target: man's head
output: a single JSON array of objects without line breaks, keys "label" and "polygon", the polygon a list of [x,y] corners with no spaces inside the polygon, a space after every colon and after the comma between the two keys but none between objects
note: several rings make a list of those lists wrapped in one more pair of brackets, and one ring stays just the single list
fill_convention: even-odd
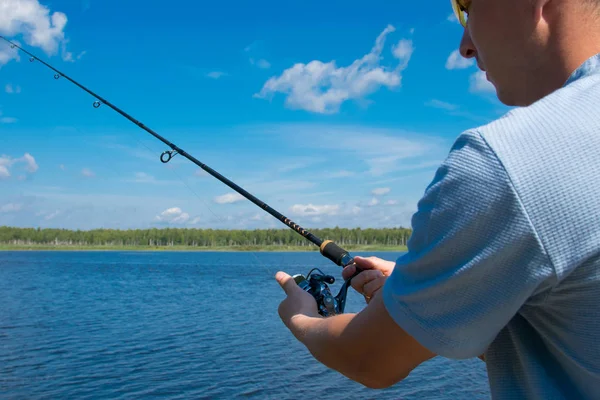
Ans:
[{"label": "man's head", "polygon": [[460,51],[463,57],[476,59],[479,67],[486,71],[488,79],[496,87],[498,98],[507,105],[524,106],[531,104],[562,86],[571,73],[587,59],[600,51],[600,0],[452,0],[466,9],[467,21],[463,37],[460,44]]}]

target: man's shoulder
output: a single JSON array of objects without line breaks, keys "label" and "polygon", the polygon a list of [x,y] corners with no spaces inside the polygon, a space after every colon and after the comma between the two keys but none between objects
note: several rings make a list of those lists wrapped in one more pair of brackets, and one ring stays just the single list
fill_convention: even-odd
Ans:
[{"label": "man's shoulder", "polygon": [[[600,74],[582,78],[549,95],[530,106],[512,110],[502,117],[476,130],[497,158],[531,223],[553,262],[554,267],[561,279],[593,252],[597,252],[597,242],[587,238],[597,237],[600,212],[597,199],[600,183],[596,178],[600,172],[598,157],[600,149]],[[578,241],[573,239],[573,232],[585,232]]]},{"label": "man's shoulder", "polygon": [[529,106],[511,109],[500,117],[486,124],[474,128],[491,147],[500,151],[506,145],[535,146],[536,141],[540,140],[549,141],[555,135],[576,134],[578,130],[583,130],[597,128],[600,124],[598,117],[598,105],[600,101],[600,74],[596,74],[578,80],[553,92]]}]

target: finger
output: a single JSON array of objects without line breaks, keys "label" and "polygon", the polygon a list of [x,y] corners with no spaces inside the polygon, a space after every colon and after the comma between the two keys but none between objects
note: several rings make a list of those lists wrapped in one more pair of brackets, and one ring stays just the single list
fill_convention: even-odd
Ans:
[{"label": "finger", "polygon": [[381,277],[375,279],[365,284],[363,288],[363,294],[371,299],[375,293],[382,288],[386,281],[386,277],[385,276],[381,276]]},{"label": "finger", "polygon": [[369,282],[373,280],[383,276],[382,272],[378,270],[367,270],[362,272],[358,275],[352,280],[351,285],[358,293],[363,293],[363,287]]},{"label": "finger", "polygon": [[381,271],[375,270],[365,270],[356,276],[352,281],[352,287],[359,292],[362,293],[362,289],[364,285],[372,280],[377,278],[382,275]]},{"label": "finger", "polygon": [[370,256],[372,257],[365,257],[355,256],[354,259],[356,265],[360,268],[364,270],[367,269],[374,269],[377,267],[377,263],[380,259],[376,257]]},{"label": "finger", "polygon": [[[357,265],[358,264],[354,263],[350,264],[343,269],[342,274],[343,279],[346,280],[353,276],[356,271]],[[366,259],[359,256],[355,256],[353,260],[357,261],[362,264],[364,264],[359,267],[363,270],[367,269],[371,269],[373,263],[369,263],[365,261]]]},{"label": "finger", "polygon": [[371,269],[376,269],[382,271],[384,274],[389,276],[392,272],[395,266],[395,262],[392,262],[373,256],[365,258],[356,256],[354,259],[357,267],[364,270]]},{"label": "finger", "polygon": [[275,276],[275,278],[287,295],[291,294],[295,290],[302,290],[296,283],[294,279],[288,274],[280,270]]},{"label": "finger", "polygon": [[355,264],[351,264],[343,268],[342,274],[342,278],[345,280],[349,279],[356,271],[356,269]]}]

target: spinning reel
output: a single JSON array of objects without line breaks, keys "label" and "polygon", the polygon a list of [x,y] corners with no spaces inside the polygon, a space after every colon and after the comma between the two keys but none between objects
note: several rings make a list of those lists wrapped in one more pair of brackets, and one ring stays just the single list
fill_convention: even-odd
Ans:
[{"label": "spinning reel", "polygon": [[[314,297],[317,303],[319,314],[325,317],[331,316],[343,313],[345,308],[347,292],[350,285],[350,279],[346,280],[342,286],[337,296],[333,296],[327,284],[332,284],[336,281],[333,276],[324,274],[319,268],[313,268],[306,277],[300,273],[293,276],[297,285]],[[317,270],[319,273],[312,273]]]}]

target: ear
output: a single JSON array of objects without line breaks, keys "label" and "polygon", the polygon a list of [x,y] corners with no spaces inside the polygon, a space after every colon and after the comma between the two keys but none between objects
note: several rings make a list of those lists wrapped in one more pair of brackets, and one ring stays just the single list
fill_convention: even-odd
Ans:
[{"label": "ear", "polygon": [[534,15],[534,21],[536,24],[540,22],[544,17],[544,12],[549,5],[554,1],[552,0],[530,0],[532,4],[532,8]]},{"label": "ear", "polygon": [[564,0],[529,0],[530,6],[530,10],[532,19],[530,20],[532,23],[530,27],[531,31],[531,36],[540,44],[547,44],[550,33],[549,24],[551,17],[550,9],[557,6],[556,2],[560,2]]}]

